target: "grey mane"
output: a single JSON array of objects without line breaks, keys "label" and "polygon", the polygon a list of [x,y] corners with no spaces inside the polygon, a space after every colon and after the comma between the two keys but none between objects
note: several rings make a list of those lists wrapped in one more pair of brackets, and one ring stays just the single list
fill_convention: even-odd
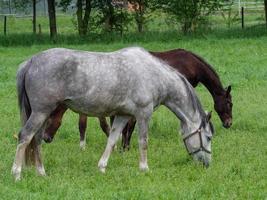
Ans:
[{"label": "grey mane", "polygon": [[182,80],[187,90],[190,97],[189,99],[192,101],[192,104],[194,111],[199,111],[200,115],[203,121],[205,119],[206,115],[206,114],[202,108],[201,104],[195,93],[194,91],[193,93],[193,89],[192,87],[185,77],[183,75],[179,75],[181,76],[181,80]]},{"label": "grey mane", "polygon": [[[206,114],[204,110],[203,110],[200,102],[194,91],[194,90],[191,85],[184,76],[184,75],[179,72],[169,65],[164,61],[156,57],[155,57],[158,61],[162,63],[164,67],[170,71],[178,76],[182,81],[188,93],[189,97],[189,98],[192,102],[192,105],[195,112],[198,111],[199,111],[201,117],[203,122],[205,120]],[[203,62],[208,65],[215,74],[217,76],[218,76],[217,74],[212,67],[201,58],[196,55],[192,53],[195,56]]]}]

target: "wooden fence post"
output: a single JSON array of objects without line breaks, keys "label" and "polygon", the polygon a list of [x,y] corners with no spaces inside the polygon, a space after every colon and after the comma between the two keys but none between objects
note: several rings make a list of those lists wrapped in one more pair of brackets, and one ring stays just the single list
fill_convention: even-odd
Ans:
[{"label": "wooden fence post", "polygon": [[42,32],[41,29],[41,24],[38,24],[38,27],[39,31],[38,32],[40,36]]},{"label": "wooden fence post", "polygon": [[266,27],[267,29],[267,0],[264,0],[264,4],[265,16]]},{"label": "wooden fence post", "polygon": [[244,7],[242,7],[241,10],[241,14],[242,26],[242,30],[244,27]]},{"label": "wooden fence post", "polygon": [[7,27],[7,16],[4,16],[4,35],[6,35]]}]

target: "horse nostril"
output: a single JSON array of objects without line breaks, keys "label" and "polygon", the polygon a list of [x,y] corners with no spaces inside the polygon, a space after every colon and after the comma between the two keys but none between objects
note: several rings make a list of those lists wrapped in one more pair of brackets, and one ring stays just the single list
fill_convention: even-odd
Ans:
[{"label": "horse nostril", "polygon": [[203,162],[203,166],[206,168],[210,167],[209,166],[209,163],[207,162]]},{"label": "horse nostril", "polygon": [[43,138],[43,140],[47,143],[51,143],[53,139],[52,137],[45,135]]},{"label": "horse nostril", "polygon": [[223,125],[225,128],[230,128],[232,124],[232,121],[228,120],[230,121],[226,121],[224,124],[223,122]]}]

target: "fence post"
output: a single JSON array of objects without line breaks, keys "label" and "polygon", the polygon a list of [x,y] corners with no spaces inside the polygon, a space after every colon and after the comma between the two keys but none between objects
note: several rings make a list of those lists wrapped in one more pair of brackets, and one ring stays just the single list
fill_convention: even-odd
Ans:
[{"label": "fence post", "polygon": [[241,12],[242,26],[242,30],[244,27],[244,7],[241,8]]},{"label": "fence post", "polygon": [[264,4],[265,16],[266,27],[267,29],[267,0],[264,0]]},{"label": "fence post", "polygon": [[4,16],[4,35],[6,35],[7,25],[7,16]]},{"label": "fence post", "polygon": [[41,29],[41,24],[38,24],[38,27],[39,31],[38,32],[40,36],[42,32]]}]

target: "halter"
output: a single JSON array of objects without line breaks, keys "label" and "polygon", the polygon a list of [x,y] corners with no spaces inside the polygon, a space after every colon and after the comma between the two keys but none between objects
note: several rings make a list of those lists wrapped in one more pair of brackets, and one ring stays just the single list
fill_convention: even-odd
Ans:
[{"label": "halter", "polygon": [[[203,143],[201,135],[201,128],[202,128],[204,123],[203,122],[199,125],[201,126],[194,132],[189,134],[184,137],[183,136],[183,141],[185,145],[186,149],[190,156],[191,155],[192,155],[201,151],[205,151],[207,153],[211,154],[211,151],[210,151],[203,146]],[[199,135],[200,143],[200,147],[196,150],[192,152],[190,152],[186,144],[186,140],[193,136],[194,135],[197,134]]]}]

